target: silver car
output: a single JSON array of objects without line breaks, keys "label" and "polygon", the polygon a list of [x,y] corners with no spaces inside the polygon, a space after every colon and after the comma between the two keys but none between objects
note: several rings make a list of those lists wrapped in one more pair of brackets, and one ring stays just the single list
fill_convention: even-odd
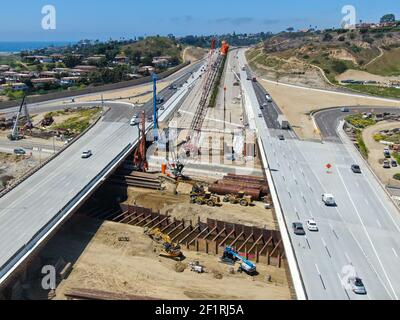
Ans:
[{"label": "silver car", "polygon": [[349,279],[349,283],[351,286],[354,293],[361,295],[366,295],[367,293],[367,292],[362,280],[360,278],[356,277],[355,278],[351,278]]}]

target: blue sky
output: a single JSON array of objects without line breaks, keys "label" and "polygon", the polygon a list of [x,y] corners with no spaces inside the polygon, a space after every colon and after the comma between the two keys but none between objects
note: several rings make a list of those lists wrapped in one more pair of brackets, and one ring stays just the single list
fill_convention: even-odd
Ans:
[{"label": "blue sky", "polygon": [[[339,27],[342,18],[341,9],[344,5],[352,4],[357,10],[357,18],[366,21],[378,21],[383,14],[394,13],[400,19],[400,6],[398,0],[299,0],[295,1],[291,0],[197,0],[149,0],[145,1],[129,0],[44,0],[20,0],[16,2],[2,0],[0,16],[0,41],[73,41],[85,38],[106,40],[111,37],[115,39],[157,34],[164,35],[172,33],[178,36],[190,34],[216,34],[232,32],[245,33],[264,31],[278,32],[292,26],[297,29],[307,27],[311,25],[321,28],[330,27]],[[49,4],[55,6],[57,14],[57,30],[45,31],[41,28],[42,16],[41,11],[43,6]]]}]

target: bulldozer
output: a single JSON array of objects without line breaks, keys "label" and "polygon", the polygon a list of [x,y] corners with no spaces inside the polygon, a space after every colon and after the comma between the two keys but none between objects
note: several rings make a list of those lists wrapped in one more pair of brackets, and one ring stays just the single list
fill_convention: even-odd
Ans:
[{"label": "bulldozer", "polygon": [[163,249],[161,253],[160,252],[160,256],[174,259],[178,259],[181,260],[183,256],[180,245],[172,242],[171,237],[161,232],[162,231],[158,228],[154,229],[145,229],[145,234],[149,236],[152,240],[162,245]]},{"label": "bulldozer", "polygon": [[207,204],[208,206],[213,207],[218,205],[222,202],[221,201],[220,197],[216,196],[209,192],[205,192],[204,194],[191,194],[191,203],[195,203],[198,205],[203,205]]},{"label": "bulldozer", "polygon": [[253,205],[253,201],[251,196],[246,196],[244,192],[239,192],[237,195],[231,194],[226,195],[223,199],[223,202],[228,202],[232,204],[239,204],[242,206],[249,206]]}]

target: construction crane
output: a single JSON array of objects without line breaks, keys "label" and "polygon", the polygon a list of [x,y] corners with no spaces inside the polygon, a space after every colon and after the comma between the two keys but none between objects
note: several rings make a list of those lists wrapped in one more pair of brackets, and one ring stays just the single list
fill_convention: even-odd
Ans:
[{"label": "construction crane", "polygon": [[134,154],[134,167],[136,171],[146,172],[148,169],[148,163],[146,157],[146,134],[145,130],[146,116],[144,110],[142,113],[141,122],[138,127],[139,129],[139,143]]},{"label": "construction crane", "polygon": [[221,257],[221,262],[228,264],[233,265],[237,262],[241,262],[239,267],[238,272],[245,272],[250,275],[252,275],[256,273],[257,272],[256,265],[246,259],[238,254],[234,249],[230,247],[226,247],[222,259]]},{"label": "construction crane", "polygon": [[173,242],[169,236],[163,233],[162,232],[159,228],[149,230],[145,230],[145,234],[149,236],[150,238],[163,246],[163,250],[160,254],[160,256],[176,259],[177,258],[181,258],[182,256],[181,248],[179,244]]},{"label": "construction crane", "polygon": [[19,133],[19,123],[23,108],[25,108],[25,111],[26,115],[30,122],[29,116],[27,112],[26,101],[25,103],[26,98],[26,94],[24,94],[19,110],[16,116],[12,131],[10,135],[8,135],[9,140],[13,141],[20,140],[24,137]]}]

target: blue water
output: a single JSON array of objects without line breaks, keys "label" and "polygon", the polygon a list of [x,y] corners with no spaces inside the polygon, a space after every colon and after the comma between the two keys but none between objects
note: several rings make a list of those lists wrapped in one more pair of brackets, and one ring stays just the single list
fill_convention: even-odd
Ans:
[{"label": "blue water", "polygon": [[28,50],[32,50],[41,49],[49,47],[56,47],[65,46],[71,44],[73,44],[73,42],[56,42],[58,41],[50,42],[39,42],[41,41],[35,42],[6,42],[0,41],[0,52],[15,53]]}]

